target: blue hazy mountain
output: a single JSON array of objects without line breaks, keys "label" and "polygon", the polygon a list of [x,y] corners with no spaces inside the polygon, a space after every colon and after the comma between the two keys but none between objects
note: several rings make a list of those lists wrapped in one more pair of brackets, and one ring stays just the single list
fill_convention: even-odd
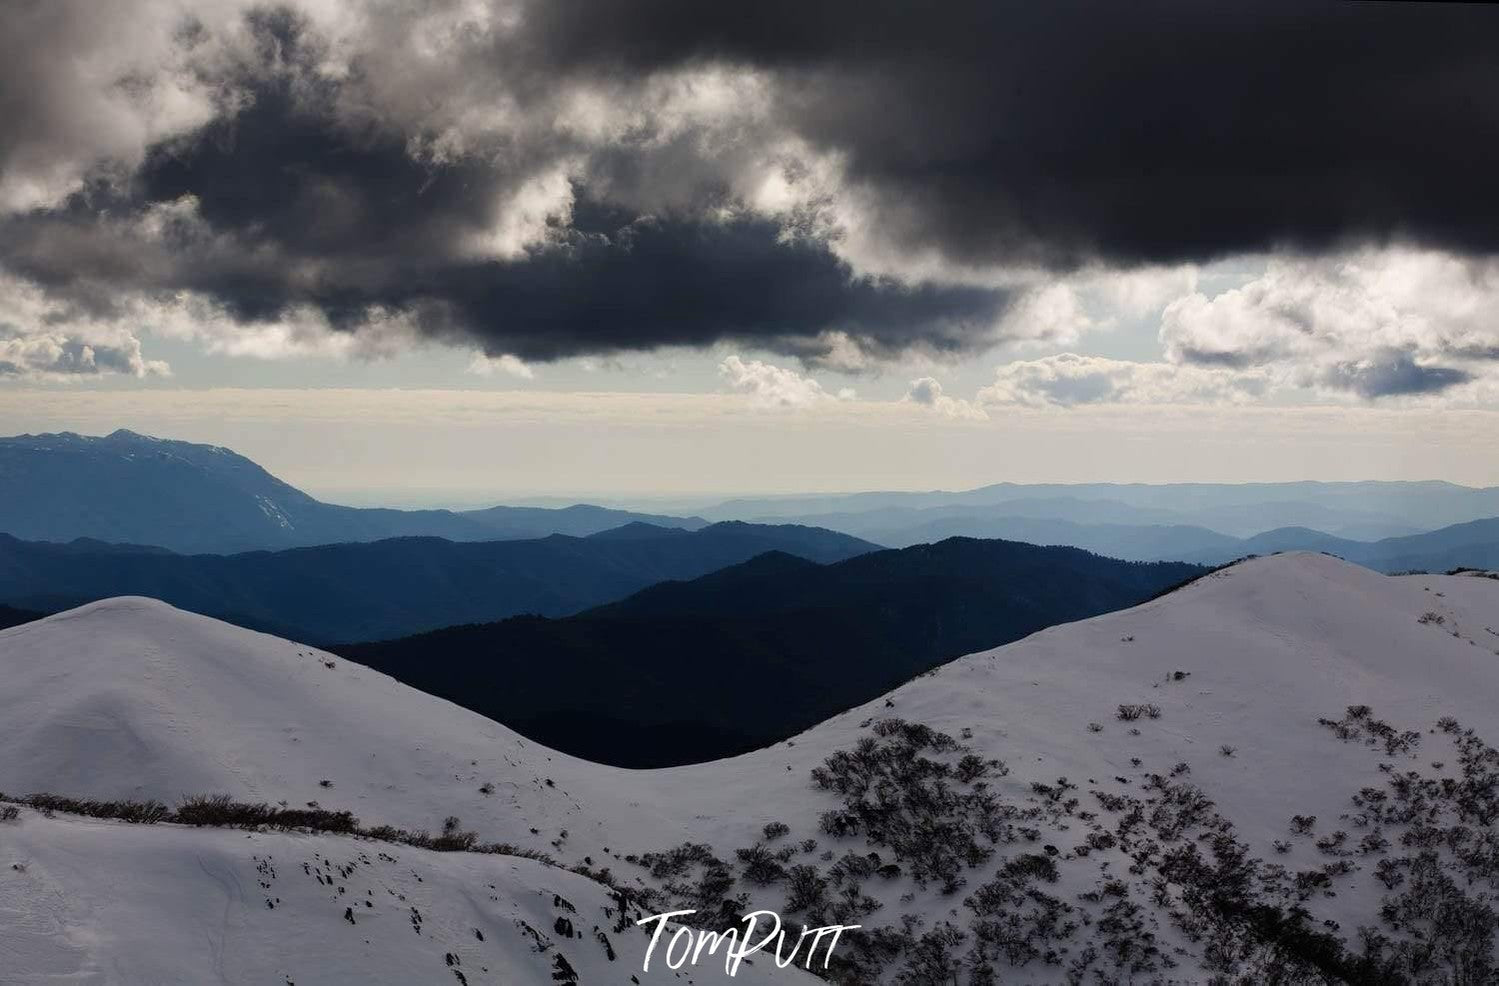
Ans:
[{"label": "blue hazy mountain", "polygon": [[1499,518],[1488,518],[1449,526],[1418,534],[1364,541],[1335,537],[1320,531],[1303,528],[1284,528],[1263,532],[1229,547],[1220,546],[1181,558],[1204,563],[1218,563],[1251,554],[1261,555],[1289,551],[1316,551],[1331,554],[1382,572],[1390,573],[1412,571],[1445,572],[1458,567],[1489,569],[1499,568]]},{"label": "blue hazy mountain", "polygon": [[1499,570],[1499,518],[1488,518],[1450,526],[1421,534],[1383,539],[1366,548],[1352,548],[1348,559],[1387,572],[1418,570],[1441,572],[1460,567]]},{"label": "blue hazy mountain", "polygon": [[1222,555],[1232,558],[1241,554],[1241,539],[1196,525],[1145,523],[1091,523],[1070,519],[996,514],[987,508],[938,508],[921,512],[918,521],[903,524],[877,523],[870,524],[851,522],[846,514],[824,518],[824,523],[837,530],[866,532],[860,536],[895,548],[959,537],[1012,540],[1044,545],[1070,545],[1110,557],[1132,560],[1182,559]]},{"label": "blue hazy mountain", "polygon": [[627,536],[608,531],[586,538],[559,535],[527,540],[457,542],[436,538],[402,538],[230,555],[170,553],[161,549],[77,541],[65,544],[23,541],[0,534],[0,603],[26,609],[55,611],[98,599],[124,595],[150,596],[183,608],[309,643],[327,643],[395,637],[460,623],[496,620],[522,613],[561,616],[617,599],[664,580],[694,578],[773,550],[818,562],[841,561],[878,547],[840,533],[791,525],[767,526],[728,522],[692,531],[632,525]]},{"label": "blue hazy mountain", "polygon": [[733,500],[697,511],[710,519],[794,520],[847,531],[886,544],[899,539],[897,530],[944,518],[1034,517],[1094,524],[1194,526],[1237,537],[1285,527],[1306,527],[1348,538],[1371,539],[1408,534],[1499,515],[1499,488],[1472,488],[1444,482],[1310,482],[1223,484],[998,484],[967,491],[875,492],[821,496],[796,496]]},{"label": "blue hazy mountain", "polygon": [[[901,547],[959,536],[1067,545],[1126,560],[1180,560],[1213,564],[1248,554],[1300,549],[1325,551],[1386,571],[1499,565],[1493,545],[1498,539],[1484,521],[1499,515],[1499,489],[1464,487],[1442,482],[1299,483],[998,485],[962,492],[882,493],[731,501],[703,512],[715,519],[729,517],[834,530],[876,544]],[[325,503],[276,478],[256,463],[222,447],[156,439],[122,430],[101,438],[64,434],[0,438],[0,531],[24,540],[70,542],[83,537],[98,542],[154,545],[185,553],[228,553],[413,537],[438,537],[453,541],[522,540],[561,534],[582,538],[612,530],[611,538],[629,539],[634,524],[648,525],[647,538],[659,538],[661,528],[702,529],[708,522],[697,516],[682,517],[580,504],[559,508],[501,506],[466,511],[359,508]]]},{"label": "blue hazy mountain", "polygon": [[122,430],[100,438],[68,433],[0,438],[0,531],[25,540],[66,542],[79,538],[161,546],[175,551],[222,553],[417,536],[465,541],[534,538],[556,533],[581,537],[636,521],[694,529],[707,521],[578,505],[554,510],[526,507],[499,507],[468,511],[357,508],[325,503],[280,480],[249,459],[222,447],[153,438]]},{"label": "blue hazy mountain", "polygon": [[[935,542],[948,537],[1000,538],[1044,545],[1067,545],[1124,560],[1180,560],[1213,565],[1248,555],[1297,550],[1324,551],[1384,572],[1499,567],[1499,490],[1467,488],[1445,483],[1372,483],[1184,484],[1157,486],[1090,484],[1071,486],[998,486],[960,493],[874,493],[829,497],[738,501],[705,511],[708,515],[773,510],[759,514],[760,522],[787,521],[816,524],[893,547]],[[838,506],[837,510],[802,513],[817,506]],[[1248,529],[1248,535],[1224,533]]]},{"label": "blue hazy mountain", "polygon": [[[1233,538],[1201,527],[1153,525],[1147,526],[1092,524],[1022,518],[988,518],[982,519],[934,521],[908,533],[913,539],[930,542],[959,529],[974,536],[1006,537],[1038,544],[1074,546],[1111,557],[1142,561],[1175,560],[1214,565],[1251,555],[1264,555],[1290,551],[1313,551],[1331,554],[1385,573],[1413,571],[1445,572],[1458,567],[1499,569],[1499,518],[1484,518],[1416,534],[1366,541],[1337,536],[1305,527],[1281,527],[1246,538]],[[907,543],[898,532],[884,531],[885,543],[897,546]]]}]

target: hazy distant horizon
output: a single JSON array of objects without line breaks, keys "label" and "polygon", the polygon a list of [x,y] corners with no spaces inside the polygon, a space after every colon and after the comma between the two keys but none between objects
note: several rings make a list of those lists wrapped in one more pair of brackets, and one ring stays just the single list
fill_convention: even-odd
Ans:
[{"label": "hazy distant horizon", "polygon": [[286,481],[320,495],[377,495],[411,502],[508,500],[543,497],[723,499],[734,495],[881,490],[969,489],[1001,482],[1215,482],[1442,480],[1475,487],[1499,485],[1499,411],[1414,405],[1277,407],[1089,406],[1013,410],[981,420],[947,418],[902,401],[832,401],[809,407],[766,407],[742,395],[274,388],[97,390],[0,388],[0,431],[9,434],[68,431],[97,435],[124,428],[153,436],[226,446],[258,462]]},{"label": "hazy distant horizon", "polygon": [[[123,429],[157,438],[223,446],[256,462],[280,479],[324,501],[352,506],[469,509],[498,505],[555,507],[579,504],[685,513],[737,499],[775,499],[876,493],[919,494],[961,493],[1006,483],[1024,486],[1165,486],[1185,484],[1237,486],[1261,483],[1441,482],[1476,490],[1499,486],[1499,457],[1481,451],[1499,435],[1499,413],[1491,430],[1475,427],[1462,435],[1462,420],[1489,412],[1444,412],[1439,423],[1454,440],[1478,444],[1459,469],[1418,471],[1424,452],[1445,460],[1453,445],[1433,446],[1416,410],[1401,412],[1409,445],[1382,456],[1319,455],[1315,443],[1299,450],[1293,436],[1249,435],[1243,444],[1227,442],[1208,425],[1203,437],[1221,456],[1173,454],[1135,458],[1124,468],[1097,467],[1087,455],[1070,454],[1069,447],[1128,453],[1141,447],[1141,440],[1114,442],[1118,421],[1095,417],[1096,432],[1078,424],[1090,411],[1067,412],[1065,433],[1031,436],[1046,443],[1040,455],[1021,461],[990,463],[963,456],[945,457],[928,441],[920,450],[941,460],[942,469],[927,471],[921,463],[865,473],[834,463],[831,480],[733,485],[743,474],[694,468],[734,450],[723,438],[734,422],[675,429],[670,441],[637,448],[640,460],[632,470],[589,463],[601,444],[614,456],[629,451],[619,428],[599,430],[596,422],[544,422],[541,435],[528,435],[527,448],[535,457],[525,470],[507,469],[501,445],[506,422],[390,421],[316,418],[289,423],[261,413],[241,418],[207,413],[190,418],[111,417],[106,406],[79,416],[0,415],[4,436],[69,432],[96,438]],[[815,433],[803,450],[788,444],[784,459],[765,458],[749,464],[748,472],[760,475],[794,472],[822,453],[867,456],[873,463],[898,443],[927,439],[863,421],[846,434],[865,441],[824,449]],[[752,419],[755,429],[779,424],[790,438],[809,440],[807,422],[786,415]],[[615,486],[563,482],[542,485],[560,464]],[[1255,464],[1256,448],[1270,454],[1260,473]],[[26,391],[0,392],[0,413],[7,398]]]},{"label": "hazy distant horizon", "polygon": [[[405,509],[436,509],[467,510],[498,506],[557,508],[583,504],[615,509],[687,514],[738,500],[760,500],[840,497],[861,494],[962,494],[996,484],[960,489],[829,489],[807,490],[740,490],[721,494],[668,491],[623,496],[599,491],[566,491],[555,493],[522,493],[487,496],[464,490],[423,490],[407,488],[298,488],[324,502],[348,506]],[[1200,485],[1229,487],[1254,485],[1255,481],[1221,483],[1191,480],[1131,484],[1102,480],[1062,483],[1016,483],[1023,487],[1067,486],[1080,487],[1108,485],[1161,487]],[[1360,482],[1391,484],[1404,483],[1445,483],[1474,491],[1497,488],[1456,483],[1438,479],[1420,480],[1296,480],[1274,481],[1275,485],[1305,482],[1329,485]]]}]

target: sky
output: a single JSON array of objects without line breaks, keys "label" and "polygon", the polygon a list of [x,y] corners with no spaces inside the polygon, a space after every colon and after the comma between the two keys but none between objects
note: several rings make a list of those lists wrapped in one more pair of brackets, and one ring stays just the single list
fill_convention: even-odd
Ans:
[{"label": "sky", "polygon": [[132,430],[231,446],[312,492],[352,502],[475,503],[505,499],[971,487],[997,481],[1213,481],[1431,478],[1499,485],[1499,20],[1491,5],[1202,0],[902,3],[579,0],[200,0],[13,0],[0,11],[0,432]]}]

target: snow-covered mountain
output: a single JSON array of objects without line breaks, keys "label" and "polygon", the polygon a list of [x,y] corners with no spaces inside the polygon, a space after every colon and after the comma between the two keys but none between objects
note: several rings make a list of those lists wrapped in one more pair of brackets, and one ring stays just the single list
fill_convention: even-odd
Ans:
[{"label": "snow-covered mountain", "polygon": [[[1286,969],[1311,981],[1362,981],[1376,972],[1485,981],[1494,974],[1493,881],[1499,877],[1499,755],[1484,744],[1499,739],[1499,581],[1477,575],[1386,577],[1325,556],[1300,554],[1250,560],[1133,609],[1047,630],[1011,645],[961,659],[784,743],[726,761],[649,772],[605,768],[535,747],[500,725],[324,653],[138,599],[110,600],[0,633],[0,791],[175,800],[194,792],[350,809],[365,823],[434,829],[452,814],[480,836],[609,872],[647,908],[723,913],[761,905],[796,921],[855,923],[838,973],[845,982],[1204,981],[1219,973],[1254,982]],[[256,950],[264,901],[232,889],[256,884],[254,855],[299,862],[314,850],[337,862],[384,847],[351,837],[253,834],[41,818],[25,810],[0,830],[0,902],[24,928],[65,927],[90,962],[118,962],[116,981],[153,980],[149,958],[108,951],[121,923],[144,928],[163,893],[192,897],[201,933],[181,954],[188,980],[231,980],[221,957]],[[112,910],[98,904],[102,876],[54,862],[99,831],[178,858],[174,869],[113,863]],[[539,906],[528,896],[556,871],[519,863],[494,908]],[[12,931],[0,930],[0,954],[69,963]],[[404,846],[391,854],[435,868],[468,864]],[[38,868],[53,880],[44,896],[15,889]],[[322,981],[349,946],[326,938]],[[472,916],[449,901],[443,927],[461,929]],[[721,981],[722,969],[702,966],[694,981]],[[502,869],[510,859],[483,855],[474,865]],[[468,893],[454,874],[442,893]],[[213,847],[202,869],[183,863]]]}]

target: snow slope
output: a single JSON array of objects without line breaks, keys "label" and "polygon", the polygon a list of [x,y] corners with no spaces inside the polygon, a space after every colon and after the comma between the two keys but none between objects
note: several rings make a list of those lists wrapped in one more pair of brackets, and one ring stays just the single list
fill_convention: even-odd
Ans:
[{"label": "snow slope", "polygon": [[[92,604],[0,634],[0,659],[7,684],[0,697],[0,792],[49,791],[77,796],[158,798],[171,804],[188,794],[224,791],[244,800],[320,801],[327,807],[352,810],[365,823],[434,829],[451,814],[489,840],[511,842],[546,851],[556,831],[533,837],[528,828],[541,818],[582,832],[591,827],[584,804],[612,804],[617,782],[604,795],[588,786],[605,773],[533,745],[500,725],[400,684],[393,679],[310,648],[184,612],[147,598],[125,597]],[[594,840],[585,852],[608,844]]]},{"label": "snow slope", "polygon": [[[0,830],[0,981],[7,983],[320,983],[451,984],[609,983],[681,981],[655,957],[650,975],[641,970],[648,939],[633,926],[619,931],[619,907],[603,887],[584,877],[523,858],[425,851],[351,838],[143,825],[55,816],[52,820],[29,810]],[[773,980],[764,961],[742,967],[736,982],[814,982],[806,973],[782,972]]]},{"label": "snow slope", "polygon": [[[861,834],[836,837],[820,831],[819,818],[840,800],[809,782],[809,773],[833,753],[854,748],[880,718],[897,717],[942,731],[1009,767],[988,789],[1038,833],[1034,840],[1006,841],[961,876],[964,886],[950,894],[903,873],[863,880],[859,892],[882,906],[862,919],[866,927],[895,927],[909,914],[929,930],[947,921],[966,929],[965,897],[991,880],[1007,858],[1055,845],[1064,874],[1049,890],[1096,927],[1107,905],[1078,898],[1131,863],[1117,848],[1086,855],[1082,840],[1107,820],[1093,791],[1158,803],[1149,779],[1187,763],[1180,779],[1202,790],[1252,854],[1300,873],[1347,859],[1350,871],[1298,903],[1349,943],[1360,925],[1376,925],[1383,888],[1372,876],[1377,858],[1312,845],[1337,829],[1363,835],[1348,819],[1351,794],[1389,778],[1381,761],[1451,775],[1457,757],[1434,723],[1450,715],[1491,743],[1499,739],[1499,581],[1475,576],[1386,577],[1326,556],[1297,554],[1252,560],[1134,609],[1044,631],[1022,641],[957,661],[773,748],[725,761],[660,771],[624,771],[586,763],[534,746],[497,724],[322,653],[138,599],[109,600],[0,634],[0,791],[176,798],[200,790],[350,809],[366,823],[432,828],[452,814],[483,837],[548,852],[570,864],[588,857],[626,883],[665,883],[622,857],[693,841],[734,865],[735,850],[754,846],[767,822],[783,822],[791,832],[770,848],[816,839],[819,846],[788,861],[831,870],[827,852],[892,852]],[[1206,979],[1202,945],[1171,923],[1170,908],[1149,900],[1148,871],[1134,880],[1131,900],[1143,906],[1147,929],[1176,966],[1138,976]],[[1347,742],[1319,721],[1362,703],[1375,719],[1422,734],[1421,746],[1390,755],[1358,736]],[[742,880],[735,888],[756,905],[779,907],[788,894],[781,880],[764,887]],[[1067,778],[1082,805],[1064,811],[1036,786]],[[1062,969],[1037,960],[1006,975],[1055,982]],[[1154,704],[1160,717],[1120,721],[1120,703]],[[1312,834],[1293,837],[1288,826],[1293,813],[1321,819]],[[1066,946],[1068,963],[1088,946],[1080,939]]]}]

